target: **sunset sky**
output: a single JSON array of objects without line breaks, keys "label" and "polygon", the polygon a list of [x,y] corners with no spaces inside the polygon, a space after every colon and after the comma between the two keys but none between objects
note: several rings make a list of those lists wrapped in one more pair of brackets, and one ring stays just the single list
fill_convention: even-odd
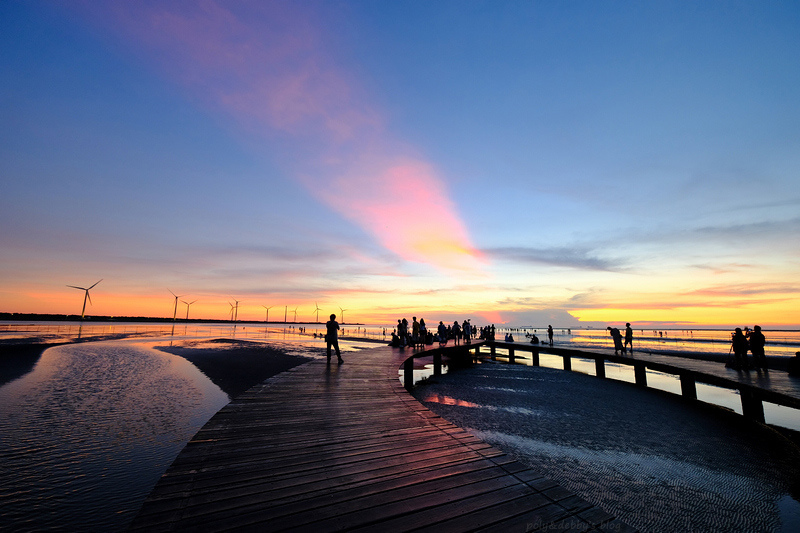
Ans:
[{"label": "sunset sky", "polygon": [[643,327],[752,326],[800,328],[800,2],[409,1],[224,1],[48,2],[4,0],[0,8],[0,312],[80,314],[84,294],[68,285],[93,288],[87,314],[172,317],[174,293],[191,302],[191,318],[225,319],[237,298],[240,320],[277,319],[296,308],[298,321],[345,311],[346,322],[387,323],[415,315],[431,321],[471,318],[473,324],[572,327],[630,322]]}]

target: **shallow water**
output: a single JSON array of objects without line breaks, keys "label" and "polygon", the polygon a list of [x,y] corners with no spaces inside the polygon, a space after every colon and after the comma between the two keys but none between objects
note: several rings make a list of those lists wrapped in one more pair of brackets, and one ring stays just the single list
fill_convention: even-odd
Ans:
[{"label": "shallow water", "polygon": [[0,471],[0,529],[95,531],[124,529],[156,482],[188,440],[212,415],[229,401],[228,397],[189,362],[142,345],[124,342],[97,342],[54,347],[46,350],[31,373],[0,388],[0,459],[4,467]]},{"label": "shallow water", "polygon": [[639,390],[630,385],[552,369],[488,363],[428,380],[413,393],[434,412],[469,430],[482,439],[516,456],[519,460],[643,531],[800,531],[799,474],[798,449],[768,429],[707,408],[695,408],[665,394]]}]

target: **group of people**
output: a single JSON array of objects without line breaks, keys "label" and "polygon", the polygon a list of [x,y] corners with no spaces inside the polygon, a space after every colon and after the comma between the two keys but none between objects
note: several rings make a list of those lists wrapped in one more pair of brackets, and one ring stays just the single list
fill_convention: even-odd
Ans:
[{"label": "group of people", "polygon": [[440,346],[445,346],[452,338],[457,346],[462,340],[466,343],[470,343],[477,333],[477,328],[471,324],[469,319],[464,320],[461,325],[457,320],[451,325],[445,325],[441,320],[434,332],[428,329],[423,318],[417,321],[417,317],[412,317],[411,329],[409,333],[409,324],[406,318],[398,319],[397,327],[392,333],[392,338],[389,345],[395,347],[422,347],[438,342]]},{"label": "group of people", "polygon": [[[752,368],[761,369],[767,369],[767,364],[764,347],[766,341],[760,326],[755,325],[752,330],[746,327],[742,331],[742,328],[735,328],[732,338],[731,348],[729,353],[733,353],[733,361],[729,360],[725,366],[740,370],[748,370]],[[753,363],[751,366],[746,355],[749,350],[753,356]]]},{"label": "group of people", "polygon": [[618,328],[610,326],[607,328],[614,343],[615,355],[618,355],[620,351],[622,355],[625,355],[629,348],[631,355],[633,352],[633,331],[630,323],[626,323],[624,339],[624,344],[622,334]]}]

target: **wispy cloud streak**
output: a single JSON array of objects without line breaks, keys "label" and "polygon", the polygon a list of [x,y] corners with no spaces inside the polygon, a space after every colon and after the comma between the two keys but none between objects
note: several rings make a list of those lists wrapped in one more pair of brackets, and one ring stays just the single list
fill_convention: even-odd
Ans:
[{"label": "wispy cloud streak", "polygon": [[232,3],[210,1],[173,3],[151,2],[93,4],[85,9],[86,15],[146,52],[148,61],[159,63],[164,72],[189,90],[195,98],[232,117],[249,132],[284,147],[285,164],[319,201],[324,203],[374,237],[383,246],[406,260],[429,263],[442,268],[479,269],[481,255],[472,247],[465,226],[448,195],[447,186],[431,165],[387,132],[382,114],[371,107],[359,84],[345,70],[338,68],[327,48],[324,36],[315,22],[316,14],[297,4],[276,2]]},{"label": "wispy cloud streak", "polygon": [[519,247],[500,247],[483,250],[485,254],[494,259],[533,264],[564,267],[586,270],[611,271],[618,271],[623,269],[622,265],[597,257],[589,249],[571,248],[541,248]]}]

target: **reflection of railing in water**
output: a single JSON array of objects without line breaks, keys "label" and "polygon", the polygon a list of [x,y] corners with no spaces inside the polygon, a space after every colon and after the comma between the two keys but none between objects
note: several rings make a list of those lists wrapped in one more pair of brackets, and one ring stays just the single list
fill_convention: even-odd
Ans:
[{"label": "reflection of railing in water", "polygon": [[412,353],[403,365],[403,382],[406,389],[410,390],[414,385],[413,376],[414,358],[433,357],[433,376],[441,375],[442,355],[454,356],[471,354],[475,361],[481,356],[481,347],[488,346],[490,360],[497,360],[497,348],[506,350],[509,363],[515,363],[517,351],[526,352],[530,357],[522,357],[531,361],[532,366],[539,366],[540,351],[563,358],[563,370],[572,371],[572,359],[594,360],[595,375],[600,378],[606,378],[606,361],[621,365],[633,366],[636,386],[648,389],[647,370],[676,376],[680,381],[681,397],[698,402],[697,384],[714,386],[738,392],[741,402],[742,416],[765,424],[764,406],[763,401],[793,409],[795,413],[800,409],[800,398],[749,384],[703,372],[661,362],[629,358],[568,349],[535,345],[480,341],[476,343],[428,350]]}]

